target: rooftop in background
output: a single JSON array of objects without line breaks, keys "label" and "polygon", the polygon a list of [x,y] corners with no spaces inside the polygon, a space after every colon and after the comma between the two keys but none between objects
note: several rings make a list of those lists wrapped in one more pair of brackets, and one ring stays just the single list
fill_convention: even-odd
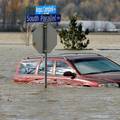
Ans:
[{"label": "rooftop in background", "polygon": [[[80,22],[83,26],[83,31],[86,31],[84,30],[89,29],[89,31],[96,32],[119,32],[120,30],[120,22],[116,22],[104,21],[91,21],[87,20],[89,21],[78,20],[77,23],[78,24],[80,24]],[[62,21],[58,24],[59,25],[55,27],[57,28],[55,29],[60,30],[63,28],[64,30],[64,28],[68,29],[69,25],[69,22],[71,21]]]},{"label": "rooftop in background", "polygon": [[113,23],[116,27],[117,30],[118,28],[120,32],[120,22],[113,22]]}]

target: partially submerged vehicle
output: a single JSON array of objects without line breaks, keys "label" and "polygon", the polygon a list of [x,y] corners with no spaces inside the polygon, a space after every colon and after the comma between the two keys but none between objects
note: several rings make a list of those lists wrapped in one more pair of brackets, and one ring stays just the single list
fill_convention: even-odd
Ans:
[{"label": "partially submerged vehicle", "polygon": [[[82,53],[78,54],[68,54],[52,55],[48,56],[47,65],[47,71],[48,77],[47,75],[48,84],[65,85],[77,86],[96,87],[106,86],[110,85],[120,87],[120,65],[119,65],[111,60],[101,55],[97,54],[92,54],[94,53],[89,54],[85,53]],[[44,57],[42,56],[38,57],[29,57],[20,61],[17,66],[16,71],[16,72],[13,79],[14,79],[15,82],[30,83],[44,83],[45,65]]]}]

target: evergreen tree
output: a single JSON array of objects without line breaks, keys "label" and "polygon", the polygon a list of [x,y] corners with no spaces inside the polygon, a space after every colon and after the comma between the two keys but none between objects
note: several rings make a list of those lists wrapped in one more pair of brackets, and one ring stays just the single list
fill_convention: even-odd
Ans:
[{"label": "evergreen tree", "polygon": [[77,23],[77,18],[76,16],[72,16],[70,19],[70,21],[68,29],[66,29],[62,28],[62,29],[59,33],[60,38],[61,42],[64,46],[65,50],[66,49],[81,50],[86,48],[88,46],[89,42],[89,39],[85,36],[89,34],[89,30],[87,29],[86,31],[82,31],[82,26],[81,22],[78,26]]}]

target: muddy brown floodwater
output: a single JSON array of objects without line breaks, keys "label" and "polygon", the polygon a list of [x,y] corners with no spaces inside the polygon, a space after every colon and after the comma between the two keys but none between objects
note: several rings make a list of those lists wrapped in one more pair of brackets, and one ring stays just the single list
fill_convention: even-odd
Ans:
[{"label": "muddy brown floodwater", "polygon": [[[44,85],[26,84],[17,84],[12,81],[12,77],[15,71],[15,66],[18,61],[22,58],[28,56],[38,56],[39,54],[30,46],[28,47],[20,45],[16,46],[14,45],[8,46],[10,45],[1,45],[0,48],[0,120],[120,120],[120,89],[118,88],[96,88],[76,87],[64,86],[56,87],[50,86],[46,89],[45,90]],[[91,52],[96,52],[106,56],[119,63],[120,63],[120,50],[112,50],[108,51],[102,50],[104,51],[88,51]],[[60,52],[66,52],[64,51],[55,51],[55,53]]]}]

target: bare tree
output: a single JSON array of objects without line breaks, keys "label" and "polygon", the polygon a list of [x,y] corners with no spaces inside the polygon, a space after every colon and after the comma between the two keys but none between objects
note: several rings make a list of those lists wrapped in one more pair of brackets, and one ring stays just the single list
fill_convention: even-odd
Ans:
[{"label": "bare tree", "polygon": [[7,11],[6,11],[8,3],[8,0],[2,0],[2,13],[3,25],[3,29],[5,29],[6,19],[6,17]]},{"label": "bare tree", "polygon": [[11,24],[14,25],[16,25],[17,15],[18,12],[20,8],[19,7],[19,0],[11,0],[11,4],[10,5],[12,18]]},{"label": "bare tree", "polygon": [[76,12],[76,7],[74,3],[71,3],[67,5],[62,11],[64,18],[66,15],[69,19],[69,17],[74,15],[77,11]]}]

